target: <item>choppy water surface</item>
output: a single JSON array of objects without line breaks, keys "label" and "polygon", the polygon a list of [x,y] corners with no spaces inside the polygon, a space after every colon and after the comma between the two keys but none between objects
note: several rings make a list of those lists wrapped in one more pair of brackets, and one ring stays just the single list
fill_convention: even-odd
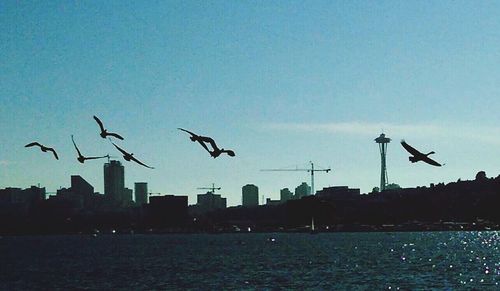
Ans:
[{"label": "choppy water surface", "polygon": [[500,232],[429,232],[425,233],[324,233],[315,235],[305,234],[242,234],[140,235],[104,235],[94,238],[87,236],[52,236],[4,237],[0,239],[0,289],[7,290],[45,288],[54,289],[173,289],[273,289],[277,287],[288,289],[366,289],[370,288],[398,290],[419,289],[463,289],[500,290]]}]

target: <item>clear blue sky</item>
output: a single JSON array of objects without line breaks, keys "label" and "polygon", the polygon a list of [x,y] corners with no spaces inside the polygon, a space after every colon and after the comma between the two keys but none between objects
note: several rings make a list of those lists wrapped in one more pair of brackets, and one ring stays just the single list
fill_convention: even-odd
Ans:
[{"label": "clear blue sky", "polygon": [[[124,161],[127,187],[132,188],[135,181],[147,181],[152,192],[189,195],[190,203],[195,203],[197,188],[215,183],[223,188],[221,192],[230,205],[241,204],[241,187],[248,183],[256,184],[264,196],[278,200],[281,187],[293,188],[310,177],[306,172],[260,172],[264,168],[304,167],[311,159],[317,166],[332,167],[333,172],[316,174],[316,189],[332,185],[347,185],[367,192],[379,184],[380,159],[377,146],[373,140],[383,131],[394,140],[389,146],[387,158],[389,181],[407,187],[472,178],[481,169],[489,176],[497,176],[500,172],[500,3],[492,1],[136,1],[35,2],[1,1],[0,7],[0,188],[9,186],[26,187],[40,183],[50,191],[70,185],[70,175],[81,175],[103,193],[103,161],[91,161],[82,165],[78,163],[69,135],[73,134],[82,151],[86,155],[118,154],[106,140],[100,138],[92,115],[98,115],[109,128],[123,135],[125,139],[120,145],[157,169],[151,170]],[[214,137],[222,147],[234,149],[238,156],[213,159],[176,127]],[[437,151],[433,158],[447,165],[439,169],[420,163],[411,165],[399,143],[402,138],[422,151]],[[34,140],[56,148],[62,158],[58,162],[46,153],[22,147]]]}]

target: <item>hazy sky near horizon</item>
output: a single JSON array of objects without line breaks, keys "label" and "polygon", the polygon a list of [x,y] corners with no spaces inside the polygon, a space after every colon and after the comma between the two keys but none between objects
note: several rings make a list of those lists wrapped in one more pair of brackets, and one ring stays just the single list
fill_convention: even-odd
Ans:
[{"label": "hazy sky near horizon", "polygon": [[[230,205],[241,204],[241,187],[248,183],[256,184],[266,198],[278,199],[280,188],[292,188],[311,179],[308,172],[261,172],[260,169],[306,167],[311,160],[317,167],[332,168],[330,173],[316,173],[316,190],[326,186],[345,185],[368,192],[380,183],[380,154],[374,139],[383,131],[393,140],[388,149],[387,163],[389,182],[408,187],[473,178],[478,171],[485,170],[488,176],[500,175],[500,2],[490,1],[91,1],[80,2],[60,1],[26,2],[1,1],[0,8],[0,187],[26,187],[40,183],[50,192],[70,185],[70,175],[80,175],[103,193],[103,160],[77,163],[71,133],[84,155],[112,154],[125,164],[126,186],[133,189],[133,182],[148,181],[150,191],[168,194],[189,195],[190,203],[196,203],[197,188],[217,184]],[[126,137],[118,144],[155,169],[151,170],[125,161],[107,140],[101,139],[93,115],[99,116],[110,130]],[[182,127],[214,138],[220,146],[235,150],[236,157],[223,156],[213,159],[176,127]],[[411,164],[399,141],[403,139],[424,152],[435,150],[433,158],[447,165],[439,168],[420,163]],[[57,149],[60,160],[24,145],[35,140]]]}]

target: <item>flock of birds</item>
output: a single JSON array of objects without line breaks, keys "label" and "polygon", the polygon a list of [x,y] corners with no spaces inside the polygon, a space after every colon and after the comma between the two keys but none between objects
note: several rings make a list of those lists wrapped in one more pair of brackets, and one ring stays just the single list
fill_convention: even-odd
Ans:
[{"label": "flock of birds", "polygon": [[[215,141],[210,137],[198,135],[188,130],[181,128],[177,129],[189,134],[191,142],[197,142],[209,153],[211,157],[216,158],[222,154],[226,154],[229,156],[234,157],[235,155],[234,151],[218,147]],[[121,140],[125,140],[122,136],[116,133],[107,131],[104,126],[101,120],[98,117],[92,116],[99,126],[100,130],[100,136],[105,139],[107,138],[113,145],[123,156],[126,161],[132,161],[147,168],[154,169],[154,168],[145,164],[133,156],[134,154],[128,152],[113,142],[110,137],[116,138]],[[411,146],[402,139],[401,144],[411,155],[408,159],[413,163],[421,161],[434,166],[442,166],[441,164],[430,158],[428,156],[435,153],[434,151],[424,154]],[[87,160],[99,159],[104,158],[110,158],[109,154],[104,156],[91,156],[87,157],[83,155],[77,146],[72,135],[72,141],[78,155],[77,160],[82,164]],[[32,142],[24,146],[29,147],[38,146],[42,152],[52,152],[55,158],[59,159],[58,155],[54,148],[48,147],[36,142]]]},{"label": "flock of birds", "polygon": [[[181,128],[177,128],[180,130],[190,134],[190,141],[197,142],[210,154],[211,157],[216,158],[224,153],[232,157],[236,156],[233,150],[227,150],[223,148],[219,148],[214,140],[210,137],[198,135],[188,130]],[[142,162],[133,156],[134,154],[128,152],[113,142],[110,137],[112,137],[121,140],[125,140],[122,136],[116,133],[107,131],[104,126],[101,120],[98,117],[92,116],[99,126],[100,130],[100,136],[105,139],[109,139],[111,143],[123,156],[126,161],[132,161],[147,168],[154,169],[154,168]],[[70,136],[78,156],[77,157],[78,162],[83,163],[87,160],[110,158],[109,154],[102,156],[85,156],[83,155],[75,142],[73,135]],[[59,156],[54,148],[45,146],[37,142],[32,142],[24,146],[26,147],[31,147],[38,146],[42,152],[50,152],[54,155],[55,159],[59,160]],[[211,149],[208,149],[210,145]]]}]

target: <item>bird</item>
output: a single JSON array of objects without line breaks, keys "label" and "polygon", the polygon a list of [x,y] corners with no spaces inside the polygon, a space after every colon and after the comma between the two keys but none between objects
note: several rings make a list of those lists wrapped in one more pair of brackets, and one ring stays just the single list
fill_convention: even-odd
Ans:
[{"label": "bird", "polygon": [[71,135],[72,141],[76,150],[78,154],[77,160],[81,163],[83,164],[85,161],[86,160],[97,159],[109,157],[109,155],[105,156],[95,157],[86,157],[82,155],[75,142],[74,141],[73,135]]},{"label": "bird", "polygon": [[213,149],[213,151],[210,151],[210,155],[214,158],[216,158],[222,154],[223,153],[225,153],[234,158],[235,154],[233,150],[227,150],[223,148],[219,149],[214,140],[212,139],[210,142],[211,145]]},{"label": "bird", "polygon": [[56,159],[59,160],[58,156],[56,152],[53,148],[47,147],[37,142],[33,142],[26,145],[24,146],[26,147],[39,146],[42,152],[44,152],[51,151]]},{"label": "bird", "polygon": [[94,115],[93,117],[98,124],[100,128],[101,131],[100,136],[103,138],[107,138],[105,137],[110,136],[115,137],[121,140],[124,140],[124,138],[118,134],[116,133],[109,132],[104,128],[103,124],[99,118]]},{"label": "bird", "polygon": [[442,166],[441,164],[428,157],[430,155],[435,153],[436,152],[432,151],[426,154],[424,154],[420,152],[405,142],[406,141],[402,139],[401,144],[412,156],[409,157],[409,160],[413,163],[420,161],[422,161],[428,164],[439,167]]},{"label": "bird", "polygon": [[207,152],[211,153],[211,152],[207,146],[206,143],[210,143],[215,141],[213,139],[209,137],[203,136],[198,135],[188,130],[181,128],[177,128],[180,130],[188,133],[192,136],[190,136],[191,141],[196,142],[198,142]]},{"label": "bird", "polygon": [[127,161],[131,161],[131,160],[145,167],[152,169],[154,169],[154,167],[151,167],[143,163],[134,157],[133,158],[133,153],[129,153],[124,150],[110,140],[111,143],[123,154],[123,158]]},{"label": "bird", "polygon": [[[219,156],[223,153],[227,153],[230,156],[235,156],[235,152],[231,150],[219,149],[215,142],[211,137],[203,136],[198,135],[188,130],[181,128],[177,128],[180,130],[188,133],[192,136],[190,137],[191,141],[196,142],[196,141],[206,150],[207,150],[212,157],[215,158]],[[211,145],[212,149],[212,151],[207,147],[207,143]]]}]

